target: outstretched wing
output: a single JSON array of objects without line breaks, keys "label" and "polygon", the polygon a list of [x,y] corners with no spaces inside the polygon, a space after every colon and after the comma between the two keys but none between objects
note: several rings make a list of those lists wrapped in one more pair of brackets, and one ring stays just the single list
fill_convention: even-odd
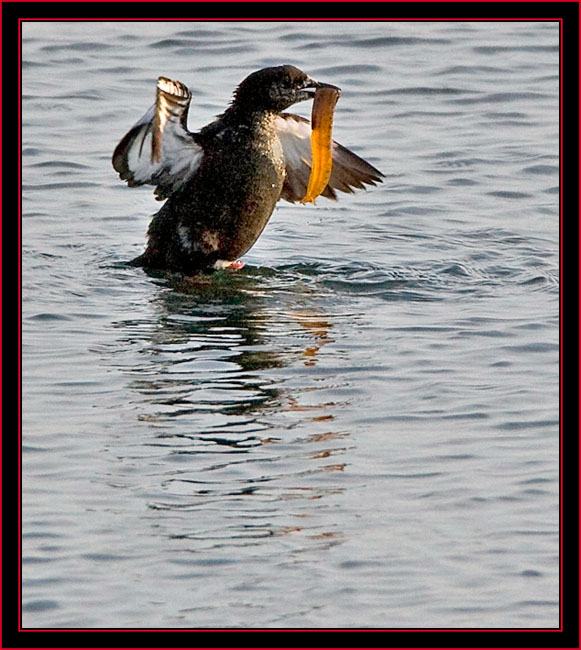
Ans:
[{"label": "outstretched wing", "polygon": [[184,84],[160,76],[157,83],[156,102],[122,139],[115,149],[112,160],[114,169],[119,173],[121,179],[127,181],[129,186],[148,184],[156,186],[155,194],[158,200],[163,200],[182,186],[193,174],[198,167],[203,153],[202,148],[195,142],[193,134],[187,130],[187,116],[192,93]]},{"label": "outstretched wing", "polygon": [[[305,195],[309,180],[312,163],[311,140],[311,124],[307,119],[291,113],[282,113],[276,119],[276,128],[283,147],[286,174],[281,197],[290,202],[300,201]],[[382,181],[383,173],[349,150],[333,140],[332,145],[332,153],[333,165],[329,182],[321,195],[331,199],[337,200],[336,190],[351,194],[357,189],[364,189],[364,184],[375,185]]]}]

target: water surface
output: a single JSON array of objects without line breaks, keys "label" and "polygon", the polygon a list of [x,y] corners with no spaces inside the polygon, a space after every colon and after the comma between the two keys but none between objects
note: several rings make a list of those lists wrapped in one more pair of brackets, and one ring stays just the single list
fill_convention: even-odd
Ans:
[{"label": "water surface", "polygon": [[[23,331],[23,623],[25,627],[299,628],[308,627],[558,627],[558,577],[559,39],[557,22],[321,23],[297,22],[27,23],[23,26],[23,208],[22,229]],[[123,265],[143,250],[148,221],[158,207],[149,188],[127,189],[109,163],[115,144],[153,101],[157,75],[179,78],[193,90],[189,128],[200,128],[225,108],[237,83],[252,70],[288,62],[344,90],[335,116],[335,137],[387,174],[381,187],[312,206],[280,204],[242,271],[192,282]]]}]

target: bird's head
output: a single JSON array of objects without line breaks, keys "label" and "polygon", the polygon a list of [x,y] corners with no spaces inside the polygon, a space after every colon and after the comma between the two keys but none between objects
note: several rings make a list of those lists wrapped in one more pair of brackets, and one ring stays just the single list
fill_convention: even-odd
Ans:
[{"label": "bird's head", "polygon": [[263,110],[279,112],[298,102],[313,98],[318,87],[330,87],[340,90],[334,86],[317,81],[291,64],[261,69],[251,74],[242,81],[236,90],[234,95],[233,104],[242,110]]}]

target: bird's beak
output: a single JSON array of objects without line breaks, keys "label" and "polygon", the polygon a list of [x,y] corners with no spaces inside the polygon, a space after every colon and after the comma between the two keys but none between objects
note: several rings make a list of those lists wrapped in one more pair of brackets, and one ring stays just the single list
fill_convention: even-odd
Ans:
[{"label": "bird's beak", "polygon": [[309,99],[313,99],[315,95],[316,90],[320,88],[330,88],[336,90],[340,95],[341,89],[336,86],[318,81],[308,76],[302,89],[299,94],[299,101]]}]

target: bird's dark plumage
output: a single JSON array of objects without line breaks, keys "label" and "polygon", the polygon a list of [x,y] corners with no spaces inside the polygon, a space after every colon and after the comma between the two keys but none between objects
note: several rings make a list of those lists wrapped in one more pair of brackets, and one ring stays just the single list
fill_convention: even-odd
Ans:
[{"label": "bird's dark plumage", "polygon": [[[316,88],[323,86],[294,66],[287,65],[260,70],[250,75],[239,85],[227,110],[213,122],[196,133],[187,131],[187,116],[192,94],[184,84],[162,77],[158,78],[156,102],[123,138],[115,149],[112,162],[121,179],[131,186],[154,184],[157,200],[168,199],[150,223],[147,249],[132,263],[142,266],[190,273],[205,268],[220,268],[228,265],[248,251],[261,234],[279,199],[295,202],[304,198],[311,169],[311,127],[308,120],[283,111],[293,104],[313,97]],[[375,185],[384,175],[361,158],[338,143],[332,142],[333,168],[329,182],[322,195],[336,200],[336,190],[350,193],[366,184]]]}]

